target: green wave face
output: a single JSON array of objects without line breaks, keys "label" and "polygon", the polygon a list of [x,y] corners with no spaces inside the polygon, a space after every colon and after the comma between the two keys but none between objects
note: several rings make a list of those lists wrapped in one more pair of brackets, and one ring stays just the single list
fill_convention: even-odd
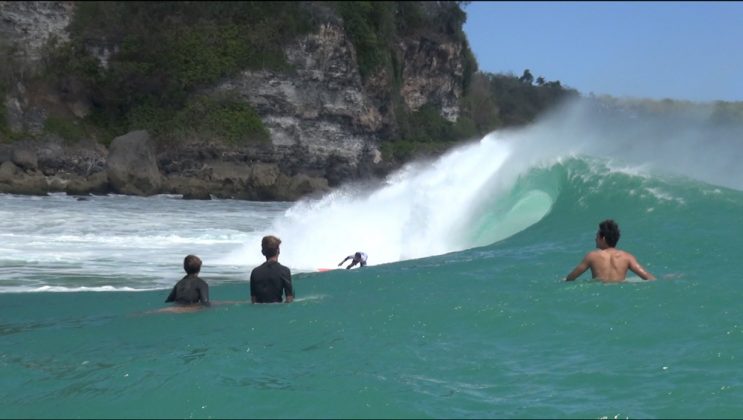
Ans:
[{"label": "green wave face", "polygon": [[[582,156],[571,158],[543,167],[534,167],[518,178],[511,188],[503,192],[486,191],[481,194],[484,198],[470,213],[463,224],[469,227],[463,235],[469,247],[480,247],[493,244],[525,230],[537,232],[541,235],[552,234],[558,241],[561,235],[572,232],[579,234],[586,232],[593,234],[600,221],[610,218],[635,230],[650,232],[671,225],[693,230],[713,218],[728,220],[736,213],[743,211],[743,192],[673,175],[650,174],[612,168],[607,160]],[[531,237],[535,242],[543,239]]]},{"label": "green wave face", "polygon": [[467,219],[465,236],[468,247],[475,247],[488,245],[513,235],[537,223],[549,213],[559,196],[561,186],[564,182],[564,172],[563,168],[555,166],[548,169],[534,169],[518,179],[511,189],[502,194],[482,194],[486,197],[482,202],[475,205],[475,209]]}]

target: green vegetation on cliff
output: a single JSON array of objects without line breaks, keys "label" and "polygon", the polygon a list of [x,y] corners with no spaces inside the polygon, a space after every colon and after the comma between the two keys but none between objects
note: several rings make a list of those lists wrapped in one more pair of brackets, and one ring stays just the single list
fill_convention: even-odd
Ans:
[{"label": "green vegetation on cliff", "polygon": [[186,107],[177,113],[173,121],[172,131],[184,136],[195,133],[207,133],[213,138],[218,138],[224,141],[235,144],[244,141],[255,142],[269,142],[269,132],[263,125],[259,116],[247,103],[228,97],[209,97],[201,96],[189,101]]},{"label": "green vegetation on cliff", "polygon": [[567,98],[579,96],[576,90],[563,87],[559,81],[533,83],[533,79],[524,76],[531,75],[527,69],[520,78],[510,74],[498,74],[480,73],[476,75],[473,88],[469,90],[465,99],[468,114],[472,117],[482,134],[503,126],[516,126],[530,123],[541,113]]},{"label": "green vegetation on cliff", "polygon": [[[402,1],[381,2],[377,1],[346,1],[332,3],[344,22],[344,27],[356,50],[359,69],[362,78],[366,78],[378,71],[385,70],[392,74],[399,85],[400,79],[400,57],[397,57],[396,42],[403,37],[424,34],[428,37],[466,43],[466,36],[461,28],[467,17],[456,2],[440,2],[441,4],[426,4],[426,2]],[[466,58],[465,80],[476,68],[475,57],[469,54]],[[426,13],[426,8],[437,8],[436,13]]]},{"label": "green vegetation on cliff", "polygon": [[400,161],[404,161],[416,156],[441,152],[460,142],[479,138],[498,128],[523,125],[531,122],[541,113],[568,98],[578,96],[578,92],[572,89],[565,88],[557,81],[534,84],[532,80],[512,75],[483,73],[478,72],[473,74],[460,103],[460,115],[455,123],[448,121],[430,106],[425,106],[415,112],[406,113],[402,111],[397,113],[401,137],[382,145],[382,149],[386,156]]},{"label": "green vegetation on cliff", "polygon": [[[169,136],[178,128],[172,121],[183,121],[182,114],[191,112],[189,100],[194,93],[244,69],[288,69],[282,50],[283,43],[312,29],[310,19],[297,4],[289,2],[79,2],[70,27],[70,43],[51,45],[48,57],[48,77],[64,91],[89,96],[94,106],[91,120],[97,125],[118,134],[133,128],[146,128],[158,135]],[[240,108],[221,106],[198,124],[191,124],[188,128],[220,133],[233,141],[265,138],[265,129],[254,116],[254,111],[244,105]],[[234,118],[241,114],[248,116],[249,123],[235,125]],[[106,64],[102,66],[95,54],[109,56]]]}]

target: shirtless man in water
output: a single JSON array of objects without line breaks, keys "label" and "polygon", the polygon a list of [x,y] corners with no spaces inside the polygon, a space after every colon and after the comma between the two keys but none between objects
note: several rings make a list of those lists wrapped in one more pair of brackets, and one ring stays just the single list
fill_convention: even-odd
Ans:
[{"label": "shirtless man in water", "polygon": [[595,239],[598,250],[589,252],[584,258],[566,278],[566,282],[574,280],[590,267],[593,278],[606,282],[620,282],[624,280],[629,269],[645,280],[655,280],[654,276],[643,268],[632,254],[615,248],[620,236],[620,231],[618,226],[613,220],[609,219],[600,223]]}]

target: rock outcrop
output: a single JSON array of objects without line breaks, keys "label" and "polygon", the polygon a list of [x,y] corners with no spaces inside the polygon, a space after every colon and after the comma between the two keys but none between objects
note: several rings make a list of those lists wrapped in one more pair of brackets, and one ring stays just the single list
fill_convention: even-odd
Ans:
[{"label": "rock outcrop", "polygon": [[[54,93],[42,94],[53,105],[37,105],[22,85],[12,88],[4,97],[5,116],[11,131],[28,134],[28,140],[0,149],[0,164],[4,165],[0,179],[0,192],[18,192],[22,183],[34,191],[63,191],[76,194],[112,192],[141,195],[164,193],[182,194],[190,198],[224,197],[257,200],[295,200],[308,194],[321,193],[347,182],[386,174],[395,166],[383,159],[378,145],[395,134],[396,126],[392,96],[400,97],[409,110],[414,111],[427,104],[434,105],[447,120],[456,121],[459,115],[466,42],[441,39],[435,40],[418,35],[399,41],[395,55],[401,59],[399,84],[392,83],[392,76],[383,69],[362,81],[354,47],[338,17],[322,21],[314,31],[283,47],[291,71],[246,70],[200,93],[207,95],[226,95],[251,104],[270,133],[270,144],[239,147],[202,137],[173,143],[155,142],[144,132],[137,131],[116,138],[108,148],[89,139],[65,141],[43,132],[49,106],[59,106],[78,119],[88,115],[88,105],[79,97],[66,97]],[[23,46],[26,62],[38,61],[45,41],[54,36],[63,41],[67,37],[65,29],[74,11],[74,2],[0,2],[0,33],[12,43]],[[40,176],[44,182],[29,184],[36,176]],[[425,6],[435,12],[438,3]],[[116,51],[116,46],[106,46],[106,51]]]},{"label": "rock outcrop", "polygon": [[139,195],[153,195],[158,193],[162,184],[161,174],[157,166],[155,155],[155,148],[148,133],[142,129],[114,139],[111,145],[107,161],[107,172],[110,185],[113,191],[120,194]]},{"label": "rock outcrop", "polygon": [[6,123],[12,131],[29,133],[37,135],[41,134],[47,114],[46,110],[32,99],[33,94],[23,82],[29,75],[37,73],[43,58],[45,45],[53,38],[63,42],[69,39],[67,29],[74,12],[74,2],[66,1],[0,1],[0,60],[4,61],[0,66],[5,66],[0,75],[10,79],[4,96],[0,104],[4,109],[0,116],[5,115]]},{"label": "rock outcrop", "polygon": [[43,195],[49,192],[65,192],[72,195],[101,194],[110,192],[105,166],[107,149],[101,145],[91,141],[83,142],[70,146],[58,139],[50,139],[45,141],[18,141],[11,144],[0,144],[0,192]]}]

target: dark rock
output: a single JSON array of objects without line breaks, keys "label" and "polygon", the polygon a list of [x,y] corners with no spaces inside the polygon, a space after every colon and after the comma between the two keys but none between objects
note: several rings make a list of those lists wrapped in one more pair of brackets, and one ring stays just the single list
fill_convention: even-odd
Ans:
[{"label": "dark rock", "polygon": [[106,172],[98,172],[87,177],[76,177],[69,181],[66,186],[65,191],[68,195],[106,194],[109,190],[108,176]]},{"label": "dark rock", "polygon": [[188,200],[212,200],[211,196],[208,191],[192,191],[194,192],[190,192],[183,194],[182,198]]},{"label": "dark rock", "polygon": [[19,145],[13,148],[11,158],[12,161],[15,165],[24,170],[36,170],[38,167],[38,161],[37,156],[34,150],[29,147],[25,145]]},{"label": "dark rock", "polygon": [[107,164],[108,178],[113,191],[120,194],[143,195],[152,195],[158,193],[162,184],[162,177],[157,166],[154,146],[147,131],[139,130],[114,139],[110,148]]},{"label": "dark rock", "polygon": [[12,152],[12,147],[9,145],[0,143],[0,163],[11,160]]},{"label": "dark rock", "polygon": [[33,171],[29,173],[25,173],[14,165],[12,162],[4,162],[0,167],[0,192],[16,194],[37,195],[47,195],[49,190],[49,186],[46,179],[41,172]]},{"label": "dark rock", "polygon": [[10,183],[15,179],[18,172],[18,168],[15,164],[10,161],[4,161],[0,166],[0,183]]}]

